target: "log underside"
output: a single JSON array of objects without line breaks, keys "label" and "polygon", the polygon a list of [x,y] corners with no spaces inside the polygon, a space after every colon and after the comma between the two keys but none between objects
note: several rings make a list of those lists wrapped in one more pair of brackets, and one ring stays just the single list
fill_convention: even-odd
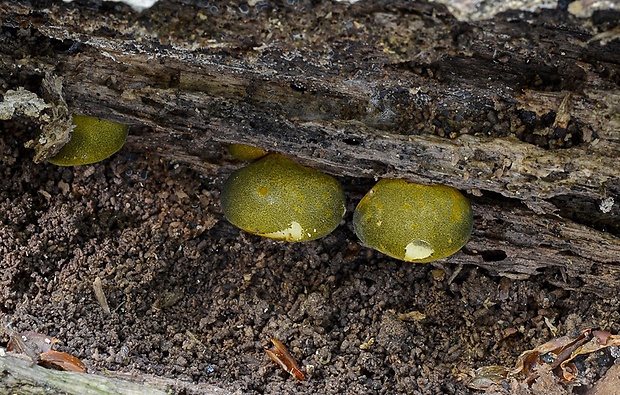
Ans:
[{"label": "log underside", "polygon": [[[442,5],[419,2],[300,3],[259,8],[208,7],[163,2],[139,15],[122,5],[84,6],[51,1],[37,9],[17,2],[0,5],[2,93],[22,87],[40,96],[50,106],[26,121],[40,126],[43,138],[32,136],[39,161],[57,151],[69,133],[61,127],[71,112],[88,114],[133,125],[127,148],[137,151],[151,151],[209,173],[228,173],[232,164],[221,148],[234,141],[282,152],[303,163],[338,176],[370,179],[398,177],[424,183],[444,183],[470,193],[476,216],[475,231],[463,254],[452,256],[447,262],[478,265],[506,277],[524,278],[544,271],[555,285],[609,296],[620,281],[620,39],[602,41],[598,35],[616,27],[600,13],[585,21],[555,10],[536,14],[517,12],[498,15],[493,20],[470,23],[456,21]],[[352,198],[364,191],[351,191]]]}]

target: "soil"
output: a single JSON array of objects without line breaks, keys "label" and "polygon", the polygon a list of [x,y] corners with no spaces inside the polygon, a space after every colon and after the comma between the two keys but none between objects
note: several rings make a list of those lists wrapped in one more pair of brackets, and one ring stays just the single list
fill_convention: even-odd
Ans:
[{"label": "soil", "polygon": [[[619,300],[556,288],[542,274],[523,281],[494,276],[473,265],[456,266],[448,258],[432,265],[402,263],[359,245],[350,224],[351,213],[367,183],[352,179],[341,179],[349,194],[348,215],[335,233],[317,241],[292,244],[265,239],[239,231],[222,217],[218,201],[220,187],[233,166],[221,166],[206,175],[148,152],[133,152],[127,147],[109,159],[93,165],[68,168],[32,163],[33,151],[22,148],[28,133],[15,132],[16,124],[0,122],[0,325],[19,331],[34,331],[60,338],[62,350],[79,357],[93,373],[106,371],[144,373],[198,383],[208,383],[243,394],[477,394],[463,383],[470,370],[489,365],[513,366],[519,354],[548,340],[589,327],[600,327],[615,333],[620,321]],[[569,385],[552,380],[519,389],[525,393],[585,393],[613,363],[615,350],[608,349],[577,358],[578,378]],[[308,378],[299,382],[268,359],[263,348],[271,346],[269,338],[277,338],[287,346]],[[106,314],[93,293],[93,282],[99,277],[112,313]],[[6,346],[6,331],[0,345]]]}]

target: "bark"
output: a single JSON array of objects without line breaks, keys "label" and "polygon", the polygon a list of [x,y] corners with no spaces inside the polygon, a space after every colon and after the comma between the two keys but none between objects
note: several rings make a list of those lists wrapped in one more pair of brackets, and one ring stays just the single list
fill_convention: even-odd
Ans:
[{"label": "bark", "polygon": [[[2,41],[0,68],[5,99],[21,87],[38,95],[50,106],[29,117],[41,127],[43,138],[32,136],[39,161],[56,151],[69,134],[63,125],[68,113],[84,113],[133,125],[128,148],[137,151],[151,151],[210,173],[229,171],[230,159],[221,151],[224,144],[238,142],[284,153],[305,164],[338,176],[369,179],[397,177],[424,183],[444,183],[470,193],[476,216],[475,232],[464,250],[447,261],[460,264],[475,264],[499,274],[522,279],[543,272],[553,284],[609,296],[619,284],[620,272],[620,55],[616,12],[601,10],[588,19],[578,19],[561,10],[506,12],[486,21],[460,22],[440,4],[383,0],[352,4],[311,2],[259,3],[248,5],[162,2],[139,15],[123,5],[50,3],[40,7],[18,2],[0,5]],[[17,105],[12,117],[26,116],[27,110]],[[363,192],[352,190],[352,198]]]},{"label": "bark", "polygon": [[210,385],[186,383],[178,380],[169,380],[147,375],[117,375],[120,379],[111,372],[108,376],[83,373],[60,371],[45,368],[32,363],[32,361],[22,355],[0,352],[0,391],[5,390],[9,393],[27,395],[94,395],[98,394],[113,395],[161,395],[178,393],[212,395],[231,395],[227,391]]}]

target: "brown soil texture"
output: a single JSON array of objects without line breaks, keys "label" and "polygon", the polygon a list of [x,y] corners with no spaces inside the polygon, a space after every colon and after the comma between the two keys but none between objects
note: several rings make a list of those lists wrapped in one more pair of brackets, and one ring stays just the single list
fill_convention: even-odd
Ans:
[{"label": "brown soil texture", "polygon": [[[553,338],[552,325],[560,336],[593,326],[616,332],[619,320],[618,299],[605,300],[594,295],[560,289],[549,284],[543,274],[524,280],[495,277],[473,265],[456,267],[447,258],[440,263],[416,265],[400,262],[359,245],[350,227],[351,213],[369,182],[343,178],[349,201],[346,219],[333,234],[317,241],[293,244],[273,241],[244,233],[223,219],[218,202],[220,186],[232,169],[229,164],[210,174],[200,174],[186,166],[146,152],[123,151],[96,165],[66,168],[32,162],[33,152],[22,147],[26,138],[15,132],[12,123],[2,123],[0,131],[0,324],[16,331],[37,331],[63,340],[60,349],[81,358],[92,372],[110,371],[144,373],[191,382],[213,384],[233,392],[248,394],[477,394],[462,383],[469,370],[488,365],[513,366],[519,354]],[[578,379],[568,386],[551,380],[543,390],[521,388],[522,393],[583,393],[615,362],[612,349],[577,358]],[[264,351],[273,336],[283,342],[297,359],[308,380],[297,381],[270,361]],[[94,295],[92,282],[99,276],[112,312],[106,315]],[[402,314],[416,311],[424,315],[407,321]],[[8,339],[5,331],[0,344],[5,346]]]}]

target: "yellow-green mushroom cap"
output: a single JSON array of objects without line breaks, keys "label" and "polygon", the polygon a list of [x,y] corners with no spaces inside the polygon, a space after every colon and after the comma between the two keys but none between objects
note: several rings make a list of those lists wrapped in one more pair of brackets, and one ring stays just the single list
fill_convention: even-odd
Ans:
[{"label": "yellow-green mushroom cap", "polygon": [[234,225],[247,232],[274,239],[296,242],[313,240],[331,233],[339,224],[345,213],[345,197],[343,189],[336,179],[311,168],[300,165],[279,154],[270,154],[234,172],[224,183],[221,194],[221,207],[226,218]]},{"label": "yellow-green mushroom cap", "polygon": [[252,161],[260,158],[266,155],[268,152],[260,148],[244,144],[233,143],[228,146],[228,151],[232,157],[240,160],[247,161]]},{"label": "yellow-green mushroom cap", "polygon": [[98,162],[107,158],[118,151],[123,145],[127,137],[129,127],[126,125],[93,117],[80,115],[73,115],[73,122],[75,127],[71,135],[71,139],[61,149],[58,154],[53,157],[48,159],[49,162],[61,166],[68,166],[83,165]]},{"label": "yellow-green mushroom cap", "polygon": [[378,182],[360,201],[354,213],[353,222],[355,232],[363,244],[394,258],[410,262],[431,262],[452,255],[465,245],[471,234],[473,226],[473,215],[469,202],[457,189],[442,185],[430,186],[408,182],[400,179],[385,179]]}]

